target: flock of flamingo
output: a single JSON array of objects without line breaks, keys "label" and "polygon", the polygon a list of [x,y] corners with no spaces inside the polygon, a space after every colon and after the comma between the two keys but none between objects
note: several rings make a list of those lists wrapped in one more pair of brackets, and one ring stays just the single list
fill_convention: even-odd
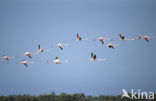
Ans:
[{"label": "flock of flamingo", "polygon": [[[143,39],[147,42],[149,42],[150,39],[155,38],[156,38],[155,36],[149,37],[151,36],[143,36],[140,34],[138,34],[136,38],[127,39],[124,35],[119,34],[119,38],[117,39],[105,38],[101,37],[93,40],[99,40],[103,45],[113,49],[115,49],[115,46],[119,46],[118,44],[114,44],[110,43],[106,45],[105,44],[105,40],[116,41],[123,41],[134,40],[138,40]],[[38,46],[38,50],[35,52],[26,52],[23,54],[21,55],[26,55],[30,58],[32,58],[32,54],[38,54],[42,52],[47,52],[50,50],[44,50],[39,44]],[[60,64],[64,62],[69,62],[69,60],[60,60],[59,57],[57,57],[53,60],[49,61],[46,62],[49,63],[53,63],[53,62],[57,64]],[[91,59],[87,59],[90,61],[103,61],[107,60],[105,58],[101,59],[97,58],[96,54],[92,53],[91,54]],[[23,61],[15,63],[18,64],[24,64],[27,68],[28,64],[32,64],[35,62],[28,62],[25,58]],[[0,59],[6,59],[4,60],[9,61],[11,59],[13,59],[19,57],[19,56],[12,57],[4,55],[5,56],[0,57]],[[59,43],[54,46],[61,48],[59,49],[63,50],[64,48],[64,46],[68,46],[70,44],[65,44]],[[78,33],[77,36],[77,40],[71,40],[73,41],[77,41],[77,42],[85,40],[88,40],[88,38],[84,39],[86,38],[82,38]]]}]

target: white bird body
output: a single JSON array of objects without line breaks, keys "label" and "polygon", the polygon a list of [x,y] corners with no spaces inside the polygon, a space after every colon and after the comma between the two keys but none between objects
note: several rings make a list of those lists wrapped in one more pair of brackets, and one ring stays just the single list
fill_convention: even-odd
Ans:
[{"label": "white bird body", "polygon": [[57,45],[62,51],[63,49],[63,45],[60,43],[58,43]]},{"label": "white bird body", "polygon": [[25,60],[21,62],[23,63],[21,64],[23,64],[27,67],[28,66],[28,62]]},{"label": "white bird body", "polygon": [[25,60],[21,61],[23,62],[18,62],[15,64],[24,64],[27,68],[28,66],[28,64],[33,64],[35,62],[29,62]]},{"label": "white bird body", "polygon": [[68,46],[70,44],[66,43],[64,44],[60,43],[57,43],[56,46],[60,48],[62,51],[64,48],[64,46]]},{"label": "white bird body", "polygon": [[57,60],[52,61],[58,64],[60,64],[61,63],[59,59],[55,59]]},{"label": "white bird body", "polygon": [[109,46],[107,47],[114,49],[115,49],[115,46],[119,46],[119,44],[114,44],[110,43],[106,45]]},{"label": "white bird body", "polygon": [[11,59],[12,59],[16,58],[12,56],[12,57],[4,55],[4,56],[0,58],[0,59],[4,59],[8,61]]},{"label": "white bird body", "polygon": [[25,52],[24,55],[26,55],[30,58],[32,58],[32,54],[31,56],[30,52]]},{"label": "white bird body", "polygon": [[48,52],[52,49],[46,49],[46,50],[41,47],[41,45],[38,45],[38,50],[34,53],[31,54],[38,54],[44,52]]},{"label": "white bird body", "polygon": [[77,41],[77,42],[81,41],[85,41],[89,39],[87,38],[83,38],[79,36],[81,35],[77,34],[77,40],[73,40],[73,41]]},{"label": "white bird body", "polygon": [[121,38],[117,39],[111,39],[111,41],[128,41],[135,40],[135,38],[132,38],[128,39],[124,37],[126,36],[119,34],[119,37]]},{"label": "white bird body", "polygon": [[96,54],[91,53],[91,59],[87,59],[90,61],[105,61],[107,59],[105,58],[101,59],[96,57]]},{"label": "white bird body", "polygon": [[53,62],[57,64],[60,64],[65,62],[69,62],[69,60],[61,60],[57,57],[56,56],[55,60],[51,61],[47,61],[47,63],[49,63]]},{"label": "white bird body", "polygon": [[9,57],[7,56],[3,56],[2,58],[8,61],[9,61]]}]

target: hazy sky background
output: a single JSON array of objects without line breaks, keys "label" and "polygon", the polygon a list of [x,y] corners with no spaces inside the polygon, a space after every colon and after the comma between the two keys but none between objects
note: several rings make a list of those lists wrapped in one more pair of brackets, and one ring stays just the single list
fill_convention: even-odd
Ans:
[{"label": "hazy sky background", "polygon": [[[100,37],[119,38],[118,34],[122,33],[128,38],[136,37],[138,32],[145,33],[142,35],[156,36],[156,0],[0,0],[0,56],[6,55],[13,56],[22,54],[26,51],[37,51],[39,43],[44,49],[47,49],[58,42],[71,44],[62,51],[58,47],[54,48],[53,47],[51,52],[33,55],[31,60],[26,56],[21,57],[10,61],[0,60],[0,95],[19,94],[31,94],[35,95],[54,92],[55,91],[57,95],[63,92],[71,94],[76,93],[83,93],[89,95],[98,95],[102,94],[107,95],[115,95],[122,94],[122,90],[123,88],[129,91],[132,89],[144,91],[152,91],[156,93],[156,79],[155,81],[156,73],[156,39],[151,39],[148,43],[144,40],[112,42],[110,43],[120,44],[120,46],[115,48],[115,50],[105,47],[98,41],[92,41],[92,39]],[[107,58],[107,61],[103,62],[90,62],[86,60],[90,58],[90,52],[94,52],[98,58]],[[71,62],[58,65],[54,63],[48,64],[45,62],[48,60],[53,60],[57,55],[61,60],[67,59]],[[87,41],[77,42],[73,42],[70,40],[76,39],[76,34],[79,33],[82,37],[91,39]],[[31,65],[27,68],[22,64],[14,64],[23,60],[26,59],[29,61],[33,61],[36,63]],[[106,45],[111,41],[105,41]]]}]

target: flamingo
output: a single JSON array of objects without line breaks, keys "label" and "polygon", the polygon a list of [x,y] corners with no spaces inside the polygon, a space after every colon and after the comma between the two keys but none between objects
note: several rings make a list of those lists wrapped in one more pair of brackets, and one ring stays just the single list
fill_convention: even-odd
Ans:
[{"label": "flamingo", "polygon": [[99,39],[102,43],[103,45],[104,43],[104,39],[105,38],[101,37]]},{"label": "flamingo", "polygon": [[96,54],[91,53],[91,56],[92,60],[96,60]]},{"label": "flamingo", "polygon": [[139,39],[143,38],[142,35],[138,34],[137,37],[137,39]]},{"label": "flamingo", "polygon": [[32,54],[31,56],[30,52],[25,52],[24,55],[26,55],[30,58],[32,58]]},{"label": "flamingo", "polygon": [[119,35],[121,40],[125,40],[125,36],[121,35],[120,33]]},{"label": "flamingo", "polygon": [[104,43],[104,41],[107,40],[112,40],[110,38],[106,38],[101,37],[93,39],[93,41],[99,40],[103,45]]},{"label": "flamingo", "polygon": [[3,56],[2,58],[8,61],[9,61],[9,57],[7,56]]},{"label": "flamingo", "polygon": [[146,36],[144,36],[144,39],[147,41],[145,42],[149,42],[150,37]]},{"label": "flamingo", "polygon": [[52,50],[50,49],[46,49],[46,50],[41,47],[41,45],[38,45],[38,49],[37,52],[31,54],[38,54],[44,52],[48,52]]},{"label": "flamingo", "polygon": [[45,51],[41,46],[42,45],[38,45],[38,51],[32,54],[38,54]]},{"label": "flamingo", "polygon": [[121,38],[117,39],[113,39],[110,41],[124,41],[135,40],[135,38],[133,38],[129,39],[125,38],[125,36],[121,34],[119,34],[119,37]]},{"label": "flamingo", "polygon": [[59,43],[55,46],[58,46],[62,51],[64,49],[63,46],[68,46],[70,44],[66,43],[66,44]]},{"label": "flamingo", "polygon": [[110,48],[115,49],[115,46],[119,46],[119,44],[114,44],[110,43],[105,46],[108,46]]},{"label": "flamingo", "polygon": [[60,64],[60,60],[57,56],[54,61],[56,64]]},{"label": "flamingo", "polygon": [[8,61],[11,59],[13,59],[19,56],[14,57],[14,56],[11,57],[6,55],[2,55],[4,56],[0,58],[0,59],[4,59]]},{"label": "flamingo", "polygon": [[56,56],[55,60],[51,61],[47,61],[47,63],[49,63],[53,62],[57,64],[60,64],[64,62],[70,62],[67,60],[62,60],[62,61],[57,57]]},{"label": "flamingo", "polygon": [[38,44],[39,52],[43,52],[44,51],[42,47],[39,45]]},{"label": "flamingo", "polygon": [[108,44],[108,47],[114,49],[115,49],[114,46],[114,44],[110,44],[112,43]]},{"label": "flamingo", "polygon": [[52,48],[55,47],[59,47],[62,51],[64,48],[64,46],[68,46],[70,44],[66,43],[65,44],[59,43],[55,44],[57,45],[52,46]]},{"label": "flamingo", "polygon": [[98,58],[98,60],[96,54],[92,53],[91,54],[91,59],[87,59],[90,61],[105,61],[107,59],[104,58],[102,59]]},{"label": "flamingo", "polygon": [[28,64],[33,64],[35,62],[29,62],[24,59],[22,62],[18,62],[15,64],[24,64],[27,68],[28,66]]},{"label": "flamingo", "polygon": [[83,40],[88,40],[88,38],[85,39],[83,38],[78,34],[77,35],[77,40],[72,40],[75,41],[83,41],[81,40],[85,41]]},{"label": "flamingo", "polygon": [[79,34],[77,34],[77,38],[79,41],[82,40],[82,39]]},{"label": "flamingo", "polygon": [[21,62],[27,67],[28,66],[28,62],[25,60]]},{"label": "flamingo", "polygon": [[58,43],[57,46],[60,47],[61,50],[63,50],[63,45],[60,43]]}]

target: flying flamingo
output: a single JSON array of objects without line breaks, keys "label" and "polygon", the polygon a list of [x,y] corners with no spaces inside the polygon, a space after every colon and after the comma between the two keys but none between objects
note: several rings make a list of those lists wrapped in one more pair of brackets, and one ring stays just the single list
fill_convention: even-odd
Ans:
[{"label": "flying flamingo", "polygon": [[37,52],[31,54],[38,54],[44,52],[49,52],[50,50],[51,49],[44,50],[46,49],[43,49],[41,45],[38,45],[38,49]]},{"label": "flying flamingo", "polygon": [[104,46],[108,46],[110,48],[115,49],[115,46],[119,46],[119,44],[114,44],[110,43]]},{"label": "flying flamingo", "polygon": [[120,40],[125,40],[125,36],[124,36],[120,34],[119,33]]},{"label": "flying flamingo", "polygon": [[57,56],[54,61],[55,62],[57,63],[55,64],[60,64],[60,60]]},{"label": "flying flamingo", "polygon": [[84,38],[86,39],[82,38],[78,33],[77,36],[77,40],[72,40],[75,41],[81,41],[88,40],[88,38]]},{"label": "flying flamingo", "polygon": [[79,34],[77,34],[77,38],[79,41],[82,40],[82,39]]},{"label": "flying flamingo", "polygon": [[38,44],[39,52],[43,52],[44,51],[42,47],[39,45]]},{"label": "flying flamingo", "polygon": [[24,64],[27,68],[28,66],[28,64],[33,64],[35,62],[29,62],[24,59],[22,62],[18,62],[15,64]]},{"label": "flying flamingo", "polygon": [[104,43],[104,38],[100,37],[99,39],[102,43],[103,45]]},{"label": "flying flamingo", "polygon": [[96,54],[91,53],[91,56],[92,60],[96,60]]},{"label": "flying flamingo", "polygon": [[117,39],[113,39],[110,41],[124,41],[135,40],[135,38],[133,38],[129,39],[125,38],[125,36],[121,34],[119,34],[119,37],[121,38]]},{"label": "flying flamingo", "polygon": [[4,56],[0,58],[0,59],[4,59],[8,61],[11,59],[14,59],[16,57],[12,56],[12,57],[4,55]]},{"label": "flying flamingo", "polygon": [[92,53],[91,54],[91,59],[87,59],[90,61],[105,61],[106,59],[107,58],[99,59],[101,58],[97,58],[96,54]]},{"label": "flying flamingo", "polygon": [[141,39],[142,37],[141,33],[140,35],[139,33],[137,36],[137,39]]},{"label": "flying flamingo", "polygon": [[108,44],[109,49],[110,48],[113,48],[114,50],[114,44]]},{"label": "flying flamingo", "polygon": [[61,60],[57,57],[56,56],[55,60],[51,61],[47,61],[47,63],[49,63],[53,62],[57,64],[60,64],[64,62],[70,62],[67,60]]},{"label": "flying flamingo", "polygon": [[100,37],[96,39],[93,39],[93,41],[99,40],[103,45],[104,43],[104,41],[107,40],[112,40],[110,38],[106,38]]},{"label": "flying flamingo", "polygon": [[24,55],[26,55],[30,58],[32,58],[32,54],[31,56],[30,52],[25,52]]},{"label": "flying flamingo", "polygon": [[58,46],[62,51],[64,49],[63,46],[68,46],[70,44],[66,43],[66,44],[59,43],[55,46]]},{"label": "flying flamingo", "polygon": [[64,46],[68,46],[70,44],[66,43],[65,44],[61,43],[57,43],[56,45],[52,46],[52,48],[57,47],[59,47],[62,51],[64,48]]},{"label": "flying flamingo", "polygon": [[1,59],[5,59],[5,60],[9,61],[10,58],[8,56],[4,55],[5,56],[1,57]]}]

